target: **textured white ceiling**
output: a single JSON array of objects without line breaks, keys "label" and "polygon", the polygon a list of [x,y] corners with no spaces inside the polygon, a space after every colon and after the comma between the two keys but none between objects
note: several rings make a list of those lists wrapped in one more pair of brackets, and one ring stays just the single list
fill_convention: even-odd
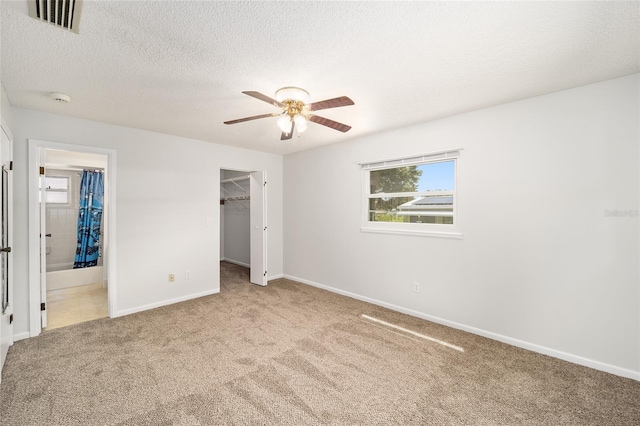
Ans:
[{"label": "textured white ceiling", "polygon": [[[1,79],[12,105],[263,151],[284,154],[489,106],[640,72],[640,2],[373,2],[85,1],[79,36],[28,17],[27,1],[1,1]],[[290,84],[308,89],[312,102],[345,95],[355,100],[355,106],[326,110],[318,114],[354,127],[346,134],[312,123],[302,137],[280,142],[275,117],[226,126],[223,121],[276,111],[274,107],[240,93],[251,89],[273,97],[276,89]],[[55,90],[71,95],[72,104],[57,104],[46,95]]]}]

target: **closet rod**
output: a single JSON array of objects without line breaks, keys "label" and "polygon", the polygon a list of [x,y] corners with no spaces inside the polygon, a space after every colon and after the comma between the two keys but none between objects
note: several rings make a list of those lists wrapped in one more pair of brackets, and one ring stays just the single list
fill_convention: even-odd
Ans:
[{"label": "closet rod", "polygon": [[228,196],[230,197],[226,197],[222,198],[222,200],[227,201],[246,201],[250,200],[250,196]]}]

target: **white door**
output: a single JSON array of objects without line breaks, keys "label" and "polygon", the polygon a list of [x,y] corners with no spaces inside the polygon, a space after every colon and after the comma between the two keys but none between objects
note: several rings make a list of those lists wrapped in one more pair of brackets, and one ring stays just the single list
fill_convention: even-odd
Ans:
[{"label": "white door", "polygon": [[0,371],[5,362],[8,350],[13,343],[13,264],[11,250],[13,243],[13,231],[12,208],[13,199],[12,178],[12,141],[3,126],[0,130],[1,135],[0,150],[1,177],[0,181],[1,191],[1,201],[0,214],[1,218],[0,233],[0,264],[1,274],[0,279],[2,287],[0,326]]},{"label": "white door", "polygon": [[250,173],[250,266],[250,281],[255,284],[267,286],[267,229],[266,204],[266,172],[259,171]]},{"label": "white door", "polygon": [[44,182],[45,172],[46,152],[44,148],[39,148],[39,175],[40,201],[39,205],[40,209],[40,287],[41,319],[41,327],[44,328],[47,326],[47,317],[46,302],[47,298],[46,275],[46,190]]}]

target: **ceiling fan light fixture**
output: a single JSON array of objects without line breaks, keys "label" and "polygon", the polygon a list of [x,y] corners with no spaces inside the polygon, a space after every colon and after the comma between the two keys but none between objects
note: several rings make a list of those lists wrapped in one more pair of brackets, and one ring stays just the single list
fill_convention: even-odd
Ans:
[{"label": "ceiling fan light fixture", "polygon": [[291,119],[288,114],[283,114],[277,121],[278,126],[282,132],[289,133],[291,130]]},{"label": "ceiling fan light fixture", "polygon": [[305,104],[309,103],[309,94],[306,90],[296,87],[289,86],[279,89],[276,93],[276,101],[282,102],[286,100],[290,100],[299,101]]},{"label": "ceiling fan light fixture", "polygon": [[298,133],[303,133],[307,128],[307,121],[305,117],[299,114],[298,114],[293,117],[293,120],[295,124],[295,128],[297,129]]}]

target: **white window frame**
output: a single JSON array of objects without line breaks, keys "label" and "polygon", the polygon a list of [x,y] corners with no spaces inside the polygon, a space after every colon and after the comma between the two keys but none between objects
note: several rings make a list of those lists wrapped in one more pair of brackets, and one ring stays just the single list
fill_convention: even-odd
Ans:
[{"label": "white window frame", "polygon": [[[463,238],[460,228],[459,199],[458,199],[460,154],[461,148],[443,151],[372,162],[360,163],[362,171],[362,221],[361,232],[367,232],[434,237],[459,239]],[[369,220],[369,200],[374,197],[370,192],[370,171],[388,169],[406,166],[427,164],[454,160],[453,219],[453,224],[400,223],[392,222],[375,222]],[[384,194],[388,196],[405,196],[424,195],[420,192],[410,193]],[[434,195],[434,191],[428,194]]]}]

